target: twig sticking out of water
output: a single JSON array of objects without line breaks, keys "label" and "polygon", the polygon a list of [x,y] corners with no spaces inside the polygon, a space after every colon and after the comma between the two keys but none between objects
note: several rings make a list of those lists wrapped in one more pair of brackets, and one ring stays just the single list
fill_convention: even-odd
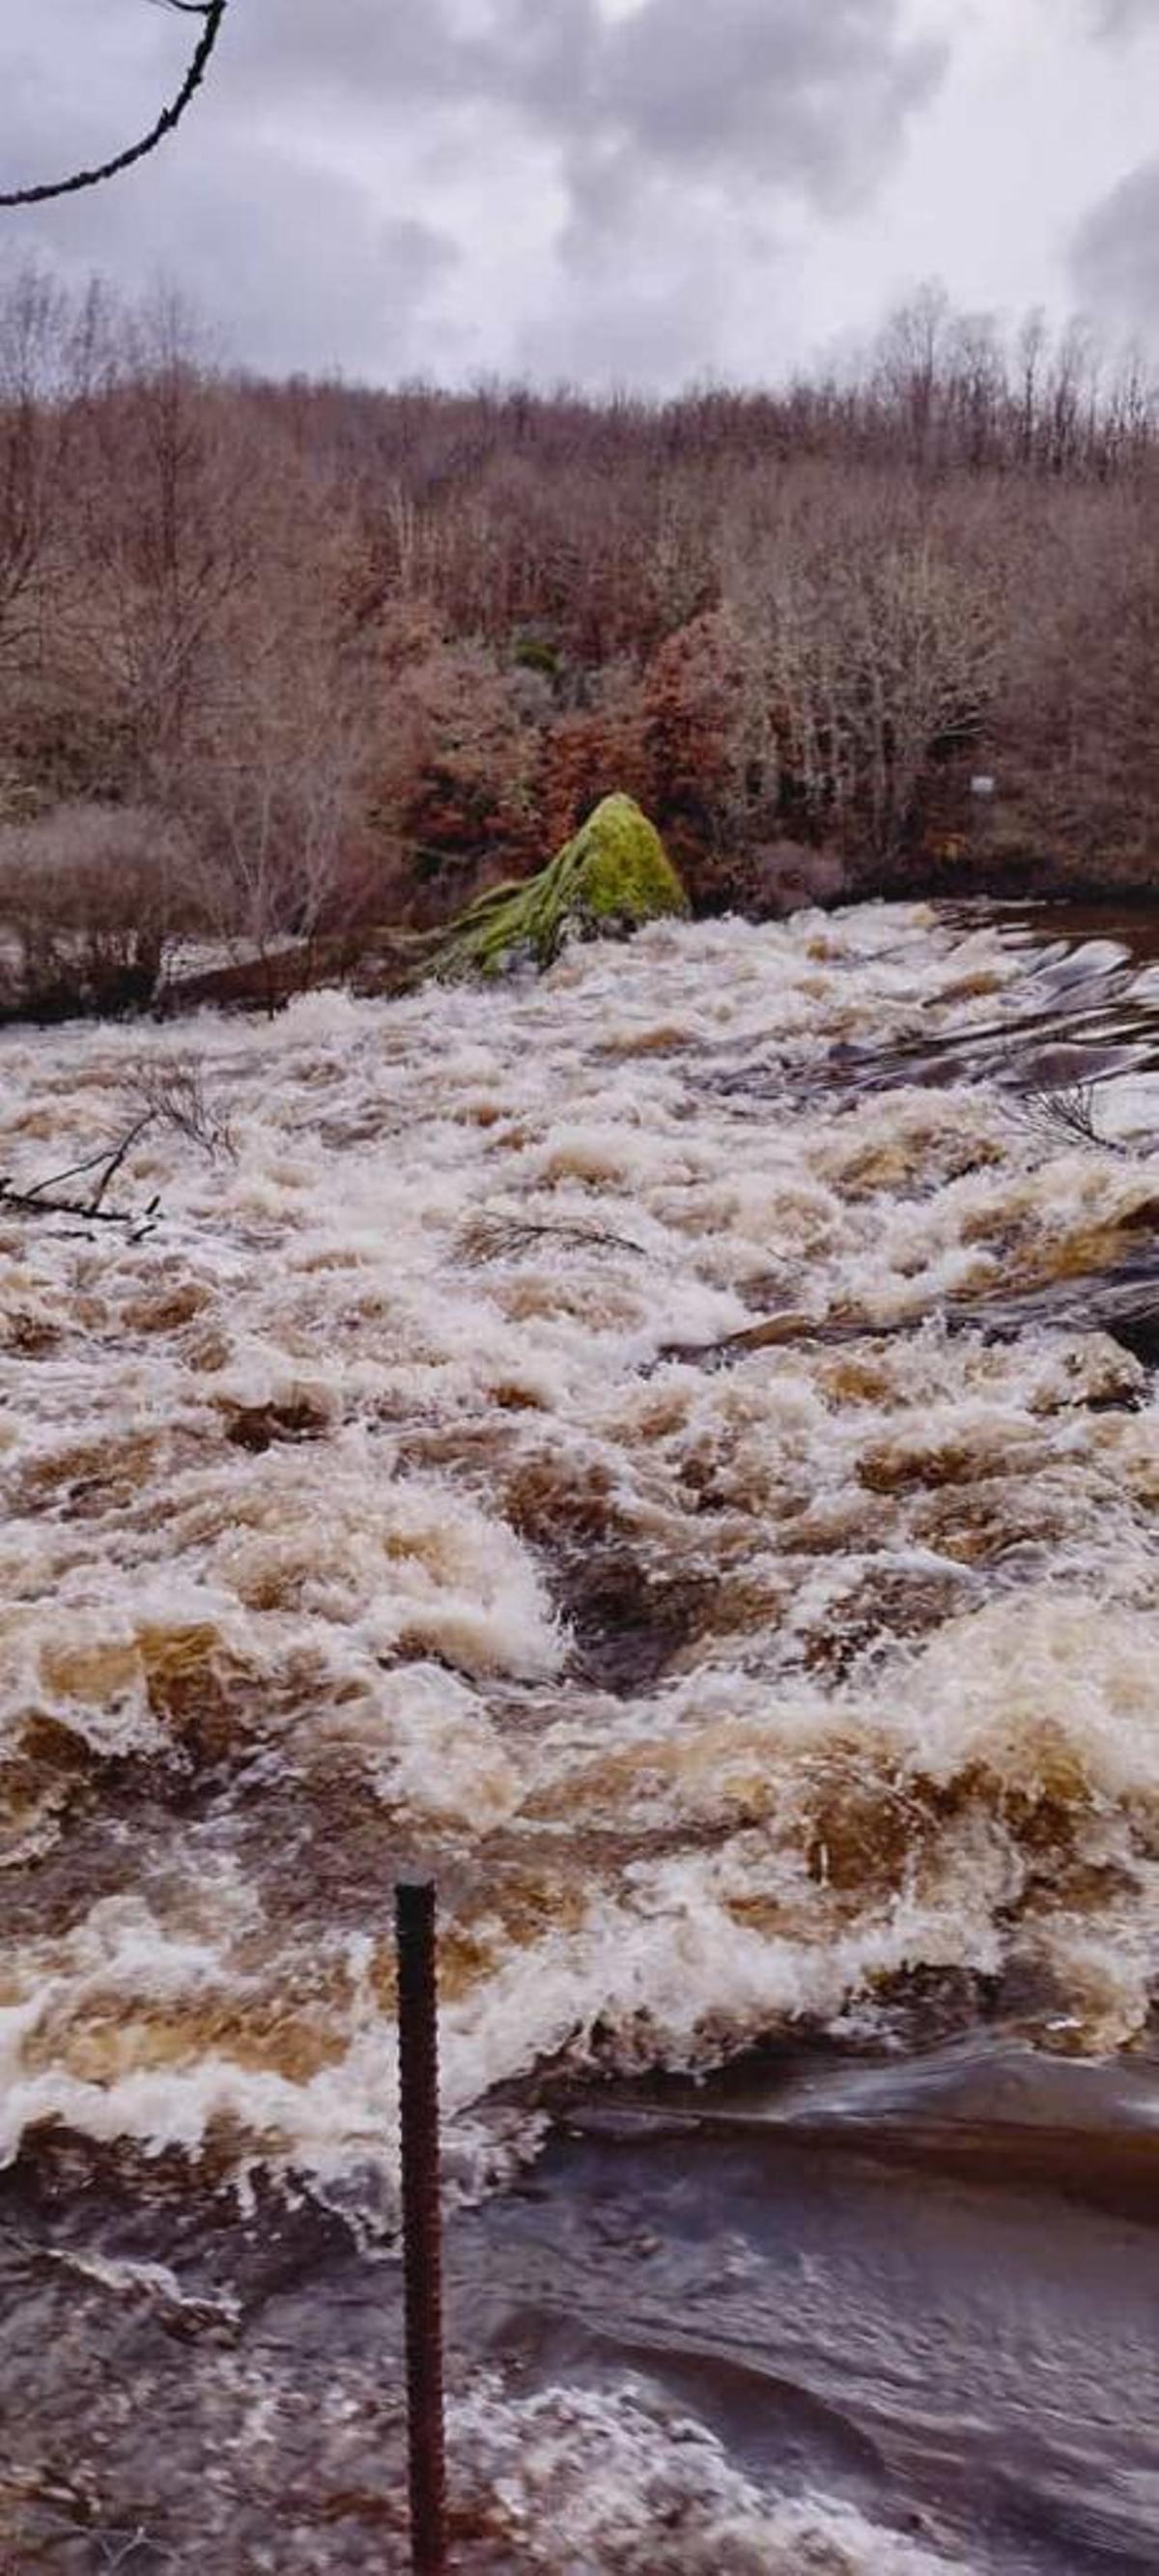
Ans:
[{"label": "twig sticking out of water", "polygon": [[1017,1105],[1021,1121],[1052,1140],[1059,1138],[1097,1150],[1123,1156],[1131,1151],[1126,1145],[1099,1133],[1094,1116],[1094,1083],[1081,1081],[1055,1089],[1030,1091]]},{"label": "twig sticking out of water", "polygon": [[[11,1212],[30,1218],[64,1215],[125,1229],[130,1240],[138,1243],[154,1230],[158,1219],[160,1200],[155,1196],[144,1210],[110,1207],[104,1204],[109,1187],[142,1133],[153,1123],[153,1111],[143,1115],[111,1148],[106,1148],[23,1189],[16,1189],[10,1175],[0,1176],[0,1213]],[[58,1194],[64,1182],[95,1174],[94,1186],[87,1197],[63,1197]]]},{"label": "twig sticking out of water", "polygon": [[129,1096],[152,1118],[204,1152],[212,1162],[222,1158],[236,1164],[237,1151],[227,1116],[221,1115],[209,1096],[202,1059],[192,1055],[168,1058],[142,1058],[132,1069],[127,1086]]},{"label": "twig sticking out of water", "polygon": [[483,1214],[467,1222],[458,1245],[461,1257],[476,1264],[522,1254],[541,1240],[555,1240],[579,1247],[592,1247],[625,1251],[645,1260],[650,1257],[645,1247],[635,1241],[578,1220],[540,1222]]},{"label": "twig sticking out of water", "polygon": [[[99,2524],[94,2518],[94,2499],[68,2487],[57,2487],[50,2491],[74,2508],[70,2513],[57,2510],[42,2497],[30,2497],[23,2517],[30,2538],[39,2533],[75,2542],[84,2541],[95,2554],[102,2572],[149,2566],[177,2567],[178,2554],[141,2524],[132,2529]],[[1,2561],[6,2571],[16,2562]]]}]

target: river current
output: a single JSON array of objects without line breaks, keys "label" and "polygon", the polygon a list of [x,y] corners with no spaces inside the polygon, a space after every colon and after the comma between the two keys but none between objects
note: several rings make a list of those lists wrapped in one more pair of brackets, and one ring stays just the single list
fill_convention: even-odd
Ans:
[{"label": "river current", "polygon": [[391,1881],[418,1864],[440,1881],[455,2539],[462,2567],[633,2576],[1139,2576],[1159,2564],[1156,1956],[1159,1937],[1159,940],[1154,923],[1026,910],[875,905],[773,925],[658,925],[627,947],[574,950],[543,979],[382,1003],[316,993],[268,1024],[228,1019],[0,1035],[0,1168],[24,1191],[101,1153],[147,1114],[109,1202],[155,1215],[152,1232],[0,1209],[0,2404],[0,2566],[16,2570],[399,2571],[406,2565],[400,2459]]}]

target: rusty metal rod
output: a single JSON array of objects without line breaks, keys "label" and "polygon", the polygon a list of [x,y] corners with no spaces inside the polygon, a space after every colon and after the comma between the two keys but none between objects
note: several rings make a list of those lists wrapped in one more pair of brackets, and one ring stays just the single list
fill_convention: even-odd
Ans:
[{"label": "rusty metal rod", "polygon": [[431,1880],[400,1881],[395,1888],[398,2007],[411,2548],[414,2576],[445,2576],[447,2561],[442,2304],[442,2232],[440,2186],[436,1926],[436,1890]]}]

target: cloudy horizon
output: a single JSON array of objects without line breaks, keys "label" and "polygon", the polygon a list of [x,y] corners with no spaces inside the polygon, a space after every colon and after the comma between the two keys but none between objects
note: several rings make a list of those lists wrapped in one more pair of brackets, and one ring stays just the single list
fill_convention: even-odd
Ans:
[{"label": "cloudy horizon", "polygon": [[[192,299],[232,361],[268,372],[338,373],[378,383],[415,375],[455,383],[486,375],[666,393],[707,378],[769,383],[863,341],[922,278],[939,276],[957,307],[1012,316],[1039,304],[1059,321],[1081,309],[1109,344],[1159,339],[1159,0],[737,0],[523,0],[270,0],[232,0],[210,78],[180,131],[140,167],[95,192],[4,217],[0,256],[39,256],[75,279],[97,269],[130,296],[166,279]],[[177,84],[190,46],[191,19],[143,0],[106,0],[97,40],[90,0],[22,0],[0,40],[0,166],[6,186],[53,178],[134,138]]]}]

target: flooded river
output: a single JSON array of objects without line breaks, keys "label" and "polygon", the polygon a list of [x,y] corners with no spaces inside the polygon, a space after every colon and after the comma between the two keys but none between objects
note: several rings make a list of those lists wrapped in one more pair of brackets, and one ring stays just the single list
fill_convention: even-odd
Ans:
[{"label": "flooded river", "polygon": [[1159,2563],[1159,2060],[1151,2015],[1159,1934],[1159,918],[888,905],[771,926],[669,925],[489,994],[432,991],[392,1004],[308,996],[268,1026],[234,1020],[0,1035],[0,1166],[22,1190],[91,1159],[148,1116],[109,1192],[153,1232],[0,1210],[0,2154],[0,2566],[21,2572],[402,2570],[391,1884],[400,1867],[430,1866],[442,1889],[455,2537],[464,2569],[637,2576],[1141,2576]]}]

